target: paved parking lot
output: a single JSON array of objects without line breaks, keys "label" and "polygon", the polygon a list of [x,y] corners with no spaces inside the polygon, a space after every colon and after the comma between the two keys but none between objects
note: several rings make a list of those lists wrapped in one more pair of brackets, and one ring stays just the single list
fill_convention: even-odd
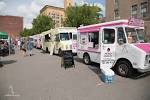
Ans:
[{"label": "paved parking lot", "polygon": [[139,74],[134,78],[124,78],[117,75],[115,75],[115,79],[112,84],[107,84],[103,83],[100,79],[100,74],[99,65],[97,64],[88,65],[88,66],[83,64],[81,60],[77,59],[77,57],[75,57],[75,68],[69,68],[65,70],[63,67],[62,69],[60,65],[61,60],[60,57],[56,56],[57,55],[52,56],[43,53],[39,50],[34,50],[34,55],[30,57],[30,56],[23,57],[20,52],[17,52],[17,54],[2,58],[2,62],[4,63],[4,66],[0,68],[0,100],[149,100],[150,98],[150,77],[149,73],[147,74]]}]

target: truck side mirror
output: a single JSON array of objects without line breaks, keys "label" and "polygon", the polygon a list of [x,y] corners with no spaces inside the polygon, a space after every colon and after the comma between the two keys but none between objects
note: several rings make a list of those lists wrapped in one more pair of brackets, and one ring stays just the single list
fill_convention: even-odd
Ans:
[{"label": "truck side mirror", "polygon": [[124,42],[122,38],[118,39],[119,46],[120,44],[121,46]]}]

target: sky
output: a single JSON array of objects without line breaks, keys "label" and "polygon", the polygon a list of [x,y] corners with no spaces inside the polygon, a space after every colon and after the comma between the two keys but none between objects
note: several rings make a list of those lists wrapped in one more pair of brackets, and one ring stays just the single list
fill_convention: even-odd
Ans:
[{"label": "sky", "polygon": [[[19,16],[23,17],[24,25],[24,27],[29,28],[33,27],[32,26],[32,22],[33,18],[37,18],[36,17],[40,12],[40,8],[41,10],[44,6],[45,5],[50,5],[59,7],[63,7],[64,3],[62,2],[65,0],[0,0],[0,15],[6,15]],[[102,13],[104,14],[105,10],[104,4],[105,6],[105,0],[75,0],[73,1],[77,3],[78,4],[82,4],[83,2],[83,1],[87,3],[94,3],[101,7],[103,11]]]}]

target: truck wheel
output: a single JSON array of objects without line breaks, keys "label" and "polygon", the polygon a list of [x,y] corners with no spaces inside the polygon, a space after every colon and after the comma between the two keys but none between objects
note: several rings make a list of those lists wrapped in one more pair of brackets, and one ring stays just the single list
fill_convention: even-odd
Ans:
[{"label": "truck wheel", "polygon": [[127,61],[124,60],[120,61],[117,63],[115,69],[116,67],[116,71],[118,75],[125,77],[131,77],[132,73],[133,73],[133,69],[131,63],[128,61]]},{"label": "truck wheel", "polygon": [[90,56],[88,54],[84,54],[83,58],[83,62],[87,65],[89,65],[91,63]]}]

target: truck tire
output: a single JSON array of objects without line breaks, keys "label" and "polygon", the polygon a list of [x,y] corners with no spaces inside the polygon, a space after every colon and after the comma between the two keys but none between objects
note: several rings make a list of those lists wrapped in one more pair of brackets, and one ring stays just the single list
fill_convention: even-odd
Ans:
[{"label": "truck tire", "polygon": [[115,67],[117,74],[124,77],[131,77],[133,73],[133,69],[131,63],[128,61],[126,60],[122,60],[118,62],[117,63]]},{"label": "truck tire", "polygon": [[83,57],[83,62],[87,65],[91,64],[91,62],[89,54],[84,54]]}]

